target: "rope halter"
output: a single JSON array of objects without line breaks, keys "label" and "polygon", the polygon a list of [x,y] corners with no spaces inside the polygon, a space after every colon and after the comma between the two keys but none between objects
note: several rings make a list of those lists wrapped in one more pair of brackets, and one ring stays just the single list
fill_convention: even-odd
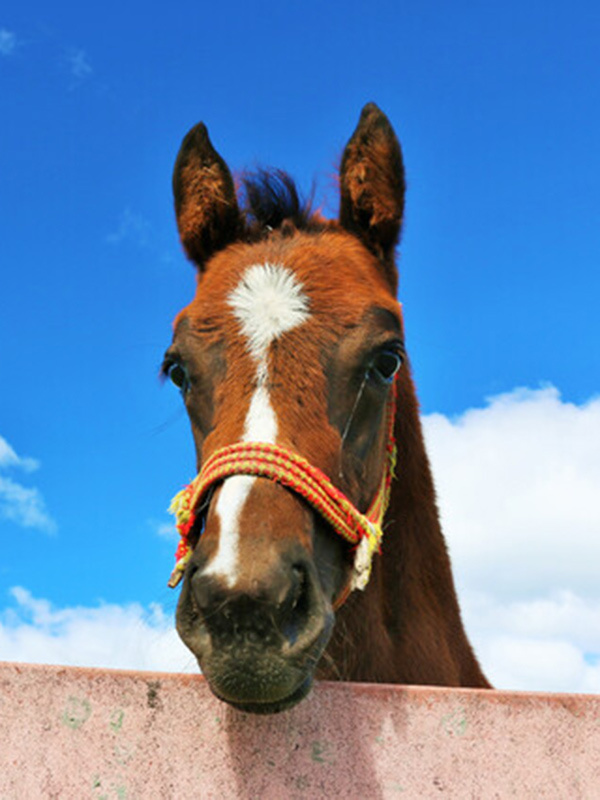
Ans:
[{"label": "rope halter", "polygon": [[393,432],[396,391],[392,391],[388,405],[388,433],[386,463],[383,476],[372,503],[364,514],[334,485],[326,474],[296,453],[274,444],[259,442],[238,442],[215,451],[205,463],[196,478],[173,498],[170,508],[176,519],[176,526],[181,538],[175,555],[176,564],[168,582],[169,587],[178,586],[193,551],[190,536],[198,515],[198,511],[210,488],[222,480],[235,475],[248,475],[269,478],[299,495],[316,510],[335,531],[353,545],[355,550],[353,569],[349,584],[336,606],[340,605],[354,589],[364,590],[369,580],[374,552],[379,552],[383,533],[383,521],[388,507],[396,459],[396,449]]}]

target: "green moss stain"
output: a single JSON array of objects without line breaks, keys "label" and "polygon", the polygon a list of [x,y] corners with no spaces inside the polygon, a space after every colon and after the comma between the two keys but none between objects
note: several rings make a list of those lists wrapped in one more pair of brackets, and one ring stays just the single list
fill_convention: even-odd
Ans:
[{"label": "green moss stain", "polygon": [[335,760],[331,751],[330,743],[316,740],[312,742],[311,751],[311,758],[313,762],[324,764],[333,764]]},{"label": "green moss stain", "polygon": [[126,785],[122,783],[111,783],[103,786],[102,781],[99,775],[95,775],[92,784],[93,796],[94,800],[116,800],[127,800],[128,796],[128,793]]},{"label": "green moss stain", "polygon": [[397,794],[398,794],[402,793],[406,791],[405,787],[401,784],[397,782],[392,782],[388,784],[389,791],[392,793]]},{"label": "green moss stain", "polygon": [[135,749],[127,746],[123,746],[115,743],[113,753],[114,757],[118,764],[122,765],[126,765],[131,762],[134,757],[135,753]]},{"label": "green moss stain", "polygon": [[441,724],[443,729],[447,735],[452,736],[462,737],[466,732],[468,725],[465,709],[459,706],[456,710],[442,717]]},{"label": "green moss stain", "polygon": [[111,729],[116,733],[120,731],[122,727],[125,715],[125,712],[121,709],[116,709],[111,712],[109,720],[109,724]]},{"label": "green moss stain", "polygon": [[70,696],[63,712],[62,719],[63,724],[75,730],[81,727],[91,715],[91,705],[87,699]]}]

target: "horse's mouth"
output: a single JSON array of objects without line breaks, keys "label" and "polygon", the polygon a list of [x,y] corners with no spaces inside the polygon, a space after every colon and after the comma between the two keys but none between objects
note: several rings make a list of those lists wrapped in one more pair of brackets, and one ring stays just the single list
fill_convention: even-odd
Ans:
[{"label": "horse's mouth", "polygon": [[227,698],[221,697],[216,691],[212,690],[216,697],[220,700],[227,703],[236,709],[243,712],[263,715],[279,713],[291,709],[305,698],[309,693],[313,684],[313,680],[312,676],[308,676],[302,684],[292,693],[286,697],[275,701],[253,702],[237,702]]},{"label": "horse's mouth", "polygon": [[[286,593],[280,601],[238,593],[220,594],[215,590],[211,605],[205,602],[204,593],[206,586],[192,576],[185,581],[177,611],[177,629],[182,639],[196,657],[199,666],[212,692],[217,698],[242,711],[259,714],[272,714],[291,708],[305,698],[312,686],[314,671],[328,642],[334,623],[333,612],[321,589],[318,576],[311,574],[310,565],[291,569],[291,591],[284,582]],[[214,588],[207,581],[208,589]]]},{"label": "horse's mouth", "polygon": [[312,654],[306,654],[294,664],[274,654],[260,654],[253,648],[245,652],[238,650],[233,659],[221,653],[198,662],[211,691],[217,698],[238,710],[256,714],[272,714],[287,710],[299,703],[310,693],[314,679],[314,670],[321,653],[321,648]]}]

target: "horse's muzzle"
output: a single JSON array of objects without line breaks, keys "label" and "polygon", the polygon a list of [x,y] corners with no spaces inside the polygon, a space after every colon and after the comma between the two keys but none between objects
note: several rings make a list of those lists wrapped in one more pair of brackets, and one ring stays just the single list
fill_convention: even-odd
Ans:
[{"label": "horse's muzzle", "polygon": [[333,611],[322,590],[314,565],[306,558],[291,558],[288,554],[266,570],[256,569],[262,575],[243,586],[227,587],[219,576],[208,574],[190,564],[177,609],[177,629],[182,639],[194,654],[213,692],[221,699],[243,710],[259,713],[271,713],[289,708],[304,698],[311,688],[314,669],[328,641],[333,624]]}]

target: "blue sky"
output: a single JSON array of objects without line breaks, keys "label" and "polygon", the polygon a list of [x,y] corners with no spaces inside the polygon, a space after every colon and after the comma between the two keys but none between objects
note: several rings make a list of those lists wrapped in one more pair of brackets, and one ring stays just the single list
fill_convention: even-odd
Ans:
[{"label": "blue sky", "polygon": [[[597,306],[600,289],[600,8],[593,2],[345,2],[180,4],[105,3],[101,7],[12,1],[0,15],[0,92],[3,114],[0,160],[0,366],[0,658],[85,660],[85,642],[108,636],[94,631],[94,620],[134,618],[139,644],[131,665],[148,665],[145,635],[167,636],[174,669],[188,664],[169,631],[176,594],[165,589],[174,547],[165,510],[171,496],[195,471],[191,439],[178,395],[156,379],[173,316],[193,295],[194,275],[177,242],[170,192],[171,168],[183,134],[202,118],[215,144],[234,170],[263,163],[285,168],[332,213],[336,212],[335,166],[365,102],[374,99],[388,115],[402,140],[408,175],[407,217],[400,262],[408,340],[467,621],[487,667],[498,682],[526,688],[559,688],[600,691],[600,639],[587,636],[588,626],[600,631],[600,596],[593,573],[600,522],[593,498],[600,476],[600,329]],[[567,666],[536,684],[532,664],[539,656]],[[92,626],[88,638],[76,638],[82,618]],[[96,663],[113,663],[102,648],[95,649]],[[515,630],[528,613],[532,627]]]}]

